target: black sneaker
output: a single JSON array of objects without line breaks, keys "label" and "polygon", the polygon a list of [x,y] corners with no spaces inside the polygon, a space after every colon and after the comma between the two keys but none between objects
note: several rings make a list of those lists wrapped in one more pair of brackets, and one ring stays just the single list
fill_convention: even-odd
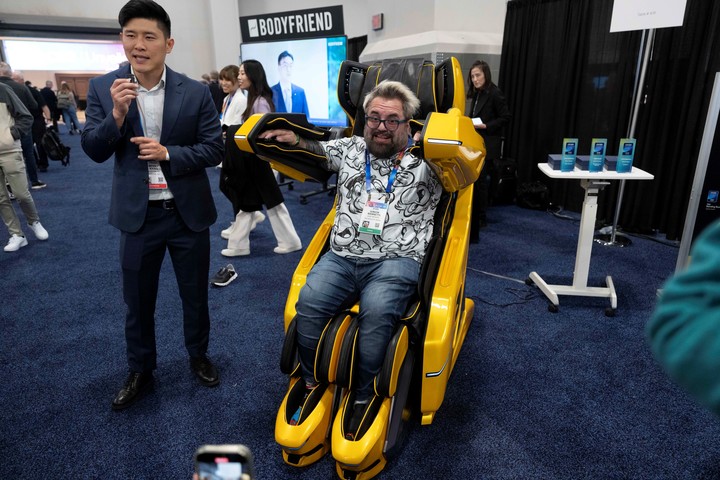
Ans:
[{"label": "black sneaker", "polygon": [[31,189],[35,190],[44,188],[47,186],[44,182],[38,181],[36,182],[32,182],[32,184]]},{"label": "black sneaker", "polygon": [[211,280],[210,283],[215,286],[220,287],[226,286],[236,279],[238,275],[237,274],[232,264],[228,264],[227,266],[220,269]]}]

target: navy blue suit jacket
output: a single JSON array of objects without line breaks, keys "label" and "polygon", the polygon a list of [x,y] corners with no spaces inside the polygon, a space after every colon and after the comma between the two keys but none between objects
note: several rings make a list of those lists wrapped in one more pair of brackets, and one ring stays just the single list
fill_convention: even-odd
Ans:
[{"label": "navy blue suit jacket", "polygon": [[[170,160],[159,162],[175,199],[176,207],[185,224],[193,231],[202,231],[214,223],[217,216],[210,185],[205,168],[217,165],[223,160],[223,148],[220,123],[208,87],[172,70],[166,66],[165,98],[160,143],[168,149]],[[119,130],[112,115],[113,103],[109,92],[114,79],[127,77],[131,70],[126,66],[90,81],[87,99],[86,121],[81,140],[84,151],[94,162],[102,163],[115,154],[115,160],[109,217],[110,224],[125,232],[137,232],[143,225],[148,205],[148,161],[138,160],[138,147],[129,141],[131,137],[144,136],[137,104],[134,100],[122,126]]]},{"label": "navy blue suit jacket", "polygon": [[273,102],[275,106],[275,111],[285,113],[304,113],[309,119],[309,110],[304,89],[294,84],[291,84],[292,108],[292,112],[287,112],[280,84],[279,82],[271,87],[273,94]]}]

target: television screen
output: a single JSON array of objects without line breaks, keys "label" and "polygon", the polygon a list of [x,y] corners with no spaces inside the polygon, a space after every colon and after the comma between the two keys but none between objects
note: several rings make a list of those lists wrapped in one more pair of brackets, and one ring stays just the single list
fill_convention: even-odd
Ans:
[{"label": "television screen", "polygon": [[[346,36],[337,37],[280,41],[260,43],[242,43],[241,48],[241,57],[243,61],[253,59],[261,62],[265,70],[269,84],[275,92],[276,111],[287,111],[285,98],[289,97],[288,103],[292,112],[306,113],[310,123],[324,127],[347,127],[347,117],[337,99],[337,84],[340,65],[346,59],[347,43]],[[281,92],[285,86],[285,95]]]}]

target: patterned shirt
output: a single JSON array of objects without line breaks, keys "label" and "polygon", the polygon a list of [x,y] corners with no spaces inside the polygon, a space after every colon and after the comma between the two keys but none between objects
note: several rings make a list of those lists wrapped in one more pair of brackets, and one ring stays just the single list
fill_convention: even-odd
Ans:
[{"label": "patterned shirt", "polygon": [[[421,263],[433,232],[434,214],[442,193],[441,185],[433,172],[424,160],[409,153],[402,157],[391,191],[385,197],[389,207],[384,227],[380,236],[358,232],[361,215],[368,198],[366,186],[366,143],[362,137],[354,136],[320,143],[325,151],[327,159],[326,169],[337,172],[337,197],[336,215],[330,238],[332,251],[344,257],[376,259],[392,257],[409,257]],[[380,193],[385,192],[395,159],[377,158],[370,153],[371,181],[373,190]]]}]

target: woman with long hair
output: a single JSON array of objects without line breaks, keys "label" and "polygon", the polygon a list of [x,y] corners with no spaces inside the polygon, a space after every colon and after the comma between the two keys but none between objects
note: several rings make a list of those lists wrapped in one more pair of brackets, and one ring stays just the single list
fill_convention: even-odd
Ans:
[{"label": "woman with long hair", "polygon": [[[221,251],[222,255],[230,257],[250,255],[249,234],[257,222],[257,212],[261,212],[264,204],[278,244],[274,249],[275,253],[281,254],[290,253],[302,249],[302,242],[296,232],[288,211],[284,203],[284,199],[269,163],[259,159],[255,155],[240,151],[232,140],[226,143],[230,158],[226,155],[227,165],[223,164],[224,192],[233,203],[236,214],[235,221],[229,234],[227,248]],[[242,115],[243,122],[255,113],[266,113],[274,111],[271,89],[268,84],[265,72],[261,63],[255,60],[246,60],[240,65],[238,79],[239,87],[247,92],[247,106]],[[227,133],[227,138],[233,138],[238,126],[229,126]]]},{"label": "woman with long hair", "polygon": [[485,62],[478,60],[472,64],[468,77],[468,86],[467,98],[471,100],[468,111],[467,116],[472,118],[476,130],[484,139],[486,151],[485,163],[479,178],[474,184],[470,231],[470,242],[476,244],[479,240],[479,229],[486,225],[486,213],[488,202],[488,183],[493,175],[498,175],[494,170],[494,164],[501,156],[503,127],[509,122],[511,115],[503,93],[492,81],[492,77],[489,65]]},{"label": "woman with long hair", "polygon": [[57,107],[61,112],[63,119],[63,121],[68,129],[68,133],[72,134],[77,133],[81,133],[79,120],[77,116],[77,105],[75,97],[70,87],[67,83],[63,82],[57,95],[58,102]]}]

